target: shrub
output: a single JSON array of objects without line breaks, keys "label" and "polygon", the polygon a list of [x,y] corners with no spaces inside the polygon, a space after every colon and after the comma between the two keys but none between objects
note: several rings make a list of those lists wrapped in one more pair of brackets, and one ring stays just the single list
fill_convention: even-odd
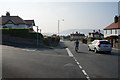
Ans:
[{"label": "shrub", "polygon": [[27,27],[27,29],[25,28],[26,29],[22,28],[2,28],[2,32],[3,36],[4,34],[16,37],[26,38],[33,39],[37,39],[37,34],[38,36],[38,38],[43,39],[43,35],[40,33],[32,32],[31,33]]},{"label": "shrub", "polygon": [[61,39],[57,36],[58,37],[44,37],[44,40],[43,41],[45,45],[50,46],[54,46],[58,44],[60,40]]}]

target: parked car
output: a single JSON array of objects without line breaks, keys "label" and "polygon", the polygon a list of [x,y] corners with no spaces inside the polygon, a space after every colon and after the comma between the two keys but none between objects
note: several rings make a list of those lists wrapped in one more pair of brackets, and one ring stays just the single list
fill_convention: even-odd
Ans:
[{"label": "parked car", "polygon": [[95,40],[88,45],[88,49],[89,51],[92,50],[97,53],[98,52],[100,51],[105,52],[111,53],[112,49],[110,42],[106,40]]}]

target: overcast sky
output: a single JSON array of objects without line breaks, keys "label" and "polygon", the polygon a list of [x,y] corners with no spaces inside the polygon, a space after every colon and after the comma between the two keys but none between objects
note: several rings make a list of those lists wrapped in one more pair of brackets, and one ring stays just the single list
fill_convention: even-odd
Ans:
[{"label": "overcast sky", "polygon": [[[103,0],[107,2],[95,2],[99,0],[92,0],[92,2],[87,2],[89,0],[87,0],[84,2],[81,1],[83,0],[69,0],[71,1],[66,0],[58,2],[54,0],[48,2],[48,0],[43,0],[45,1],[39,0],[28,0],[30,1],[24,0],[20,0],[19,2],[15,0],[8,0],[10,1],[4,0],[0,0],[0,15],[5,15],[7,10],[8,11],[9,11],[12,16],[17,15],[24,19],[34,19],[35,21],[36,26],[40,26],[38,27],[43,30],[41,31],[44,33],[57,33],[58,25],[57,21],[60,20],[60,31],[62,31],[70,29],[102,29],[109,25],[110,24],[114,21],[114,16],[117,15],[118,15],[118,2],[114,2],[111,0],[109,3],[108,0]],[[118,1],[119,0],[114,0],[114,1]],[[61,20],[64,19],[64,21]]]}]

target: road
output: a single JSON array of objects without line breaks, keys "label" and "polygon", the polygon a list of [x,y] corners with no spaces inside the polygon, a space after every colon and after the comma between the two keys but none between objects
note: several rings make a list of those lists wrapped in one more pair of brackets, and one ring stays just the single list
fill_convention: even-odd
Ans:
[{"label": "road", "polygon": [[[113,50],[111,54],[97,54],[91,51],[91,52],[87,50],[87,45],[85,44],[80,44],[80,52],[76,53],[74,50],[74,42],[66,41],[63,42],[62,41],[58,47],[50,48],[42,48],[38,50],[34,48],[25,48],[2,45],[2,77],[5,78],[83,78],[86,80],[88,80],[96,78],[117,78],[118,76],[118,59],[119,53],[118,55],[118,50]],[[67,53],[71,52],[72,56],[71,56]]]},{"label": "road", "polygon": [[71,51],[80,64],[88,74],[91,78],[117,78],[118,76],[118,62],[119,50],[114,50],[110,53],[112,54],[97,53],[96,53],[92,51],[88,51],[87,49],[88,49],[86,44],[80,44],[79,52],[77,54],[74,50],[74,46],[70,46],[73,45],[74,42],[65,42],[65,43]]}]

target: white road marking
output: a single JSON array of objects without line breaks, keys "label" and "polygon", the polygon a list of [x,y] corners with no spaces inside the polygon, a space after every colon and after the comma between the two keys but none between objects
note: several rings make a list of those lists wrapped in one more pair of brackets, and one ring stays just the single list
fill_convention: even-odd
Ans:
[{"label": "white road marking", "polygon": [[78,65],[80,66],[78,67],[82,69],[82,66]]},{"label": "white road marking", "polygon": [[87,75],[88,74],[84,71],[86,70],[83,70],[81,71],[85,74],[83,75]]},{"label": "white road marking", "polygon": [[67,51],[69,56],[72,57],[73,57],[73,55],[69,49],[67,47],[66,49]]},{"label": "white road marking", "polygon": [[75,62],[78,64],[79,66],[79,62]]},{"label": "white road marking", "polygon": [[73,57],[73,58],[79,67],[82,71],[85,76],[86,76],[87,80],[91,80],[89,76],[86,72],[82,67],[75,57],[74,56],[69,49],[70,48],[66,48],[67,51],[69,56],[72,57]]},{"label": "white road marking", "polygon": [[36,51],[36,49],[32,50],[28,49],[22,49],[20,50],[31,51]]}]

